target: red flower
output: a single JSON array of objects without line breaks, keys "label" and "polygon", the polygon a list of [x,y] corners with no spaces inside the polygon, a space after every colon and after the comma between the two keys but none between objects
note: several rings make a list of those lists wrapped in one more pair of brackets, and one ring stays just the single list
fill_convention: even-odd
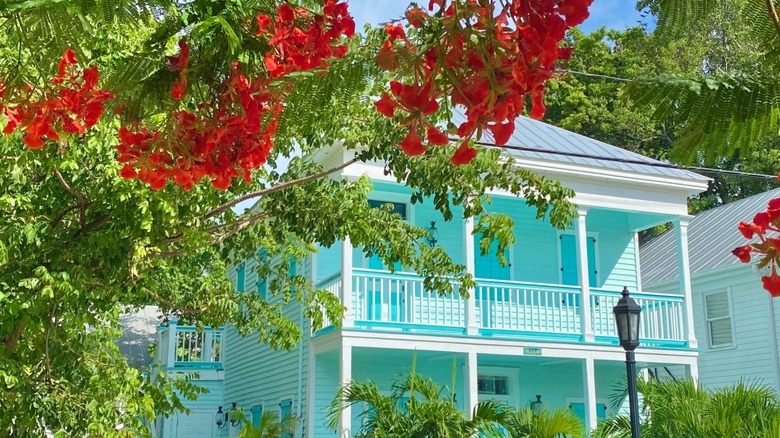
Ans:
[{"label": "red flower", "polygon": [[6,125],[2,132],[4,134],[8,134],[12,133],[21,122],[24,116],[23,108],[19,107],[5,107],[4,111],[7,121]]},{"label": "red flower", "polygon": [[426,152],[426,149],[421,139],[414,128],[410,132],[399,144],[404,153],[409,156],[417,156],[422,154]]},{"label": "red flower", "polygon": [[68,48],[63,55],[59,62],[58,67],[58,76],[63,77],[66,75],[66,67],[77,63],[77,60],[75,56],[75,52],[70,48]]},{"label": "red flower", "polygon": [[183,75],[181,75],[178,80],[174,82],[170,94],[171,98],[175,100],[182,100],[184,96],[186,84],[186,77]]},{"label": "red flower", "polygon": [[374,102],[375,107],[379,113],[389,118],[394,117],[394,112],[398,105],[389,95],[386,91],[378,101]]},{"label": "red flower", "polygon": [[405,16],[410,25],[416,28],[422,27],[425,22],[429,17],[427,13],[421,9],[416,7],[412,7],[405,12]]},{"label": "red flower", "polygon": [[495,144],[499,146],[505,145],[510,138],[514,130],[514,123],[509,122],[502,124],[498,124],[488,125],[488,128],[491,132],[494,138]]},{"label": "red flower", "polygon": [[751,258],[751,253],[753,250],[752,246],[747,245],[741,246],[732,250],[732,254],[736,256],[742,263],[746,263],[750,262]]},{"label": "red flower", "polygon": [[125,164],[121,169],[119,174],[122,178],[126,179],[130,179],[135,178],[139,175],[133,166],[129,164]]},{"label": "red flower", "polygon": [[536,92],[532,95],[531,99],[532,109],[531,107],[530,117],[537,120],[541,119],[546,111],[546,108],[543,101],[543,92]]},{"label": "red flower", "polygon": [[745,238],[749,239],[753,238],[754,234],[764,235],[765,229],[754,224],[744,222],[740,222],[738,226],[739,230]]},{"label": "red flower", "polygon": [[477,152],[476,150],[470,147],[468,141],[464,141],[456,151],[450,161],[455,165],[462,165],[470,163],[476,156]]},{"label": "red flower", "polygon": [[775,267],[773,265],[771,274],[768,276],[761,276],[763,286],[765,290],[769,292],[771,296],[775,298],[780,297],[780,276],[776,271]]},{"label": "red flower", "polygon": [[406,35],[402,25],[398,24],[393,25],[391,24],[385,24],[385,32],[387,33],[389,41],[393,42],[397,39],[405,39]]},{"label": "red flower", "polygon": [[449,143],[449,138],[445,134],[435,127],[429,126],[427,132],[427,138],[429,143],[437,146],[441,146],[445,145]]},{"label": "red flower", "polygon": [[770,221],[769,214],[766,212],[758,212],[754,217],[753,222],[754,224],[762,229],[767,229],[770,225]]}]

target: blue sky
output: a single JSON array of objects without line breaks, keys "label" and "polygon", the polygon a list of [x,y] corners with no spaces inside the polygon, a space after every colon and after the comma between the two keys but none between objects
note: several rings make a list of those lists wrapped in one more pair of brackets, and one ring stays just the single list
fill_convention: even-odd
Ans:
[{"label": "blue sky", "polygon": [[[634,7],[636,1],[630,0],[595,0],[590,9],[591,15],[580,27],[584,32],[588,33],[602,26],[621,30],[636,25],[641,17]],[[349,8],[360,29],[366,23],[377,24],[395,18],[401,17],[409,1],[399,0],[349,0]],[[417,0],[418,4],[423,5],[428,3],[423,0]]]}]

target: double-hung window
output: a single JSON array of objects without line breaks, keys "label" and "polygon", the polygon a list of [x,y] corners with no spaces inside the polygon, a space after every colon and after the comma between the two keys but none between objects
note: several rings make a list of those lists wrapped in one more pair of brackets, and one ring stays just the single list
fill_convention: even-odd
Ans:
[{"label": "double-hung window", "polygon": [[704,294],[704,305],[707,333],[710,348],[719,348],[734,346],[731,309],[729,301],[729,296],[727,291]]}]

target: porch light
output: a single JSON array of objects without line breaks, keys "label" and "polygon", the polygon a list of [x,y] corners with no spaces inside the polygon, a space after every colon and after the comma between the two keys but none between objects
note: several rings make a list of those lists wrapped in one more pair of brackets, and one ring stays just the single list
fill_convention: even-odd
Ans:
[{"label": "porch light", "polygon": [[237,403],[233,402],[232,404],[232,408],[230,409],[228,417],[230,421],[230,423],[232,427],[236,427],[240,424],[241,420],[238,416],[238,413],[236,407]]},{"label": "porch light", "polygon": [[541,395],[537,394],[536,397],[536,401],[532,402],[531,405],[532,410],[534,414],[538,414],[542,411],[543,407],[543,403],[541,400]]},{"label": "porch light", "polygon": [[228,423],[233,427],[236,427],[240,424],[241,420],[238,416],[237,409],[237,403],[233,402],[232,407],[228,412],[223,412],[223,406],[219,406],[215,418],[215,422],[218,429],[222,429],[226,427]]},{"label": "porch light", "polygon": [[636,363],[634,350],[639,346],[639,332],[641,307],[629,295],[628,289],[624,287],[622,293],[622,297],[614,307],[613,311],[620,344],[624,349],[626,353],[626,360],[628,391],[630,410],[631,438],[640,438],[640,425],[637,388]]},{"label": "porch light", "polygon": [[431,226],[427,229],[428,233],[428,235],[426,238],[428,242],[431,247],[435,247],[435,246],[438,241],[438,231],[436,227],[436,223],[435,221],[431,221]]},{"label": "porch light", "polygon": [[228,414],[222,410],[222,406],[219,406],[216,415],[216,420],[215,418],[216,424],[218,429],[222,429],[226,426],[228,418]]},{"label": "porch light", "polygon": [[617,328],[617,331],[620,344],[626,351],[633,351],[639,346],[639,325],[641,308],[629,294],[628,290],[625,286],[621,294],[622,297],[613,308],[613,312]]}]

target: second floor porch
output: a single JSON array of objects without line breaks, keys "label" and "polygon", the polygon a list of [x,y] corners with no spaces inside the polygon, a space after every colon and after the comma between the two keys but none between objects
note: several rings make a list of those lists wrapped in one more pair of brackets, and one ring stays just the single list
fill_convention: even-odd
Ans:
[{"label": "second floor porch", "polygon": [[[572,286],[476,278],[477,285],[469,294],[468,298],[461,295],[458,285],[453,285],[456,293],[444,295],[426,289],[422,278],[412,273],[355,268],[345,276],[341,271],[321,281],[318,286],[346,300],[347,314],[343,323],[345,327],[423,333],[434,333],[532,339],[569,342],[591,342],[605,344],[618,344],[612,309],[621,296],[618,291],[590,288],[585,295],[581,287]],[[687,348],[685,314],[685,302],[682,296],[648,292],[633,292],[632,296],[642,308],[640,335],[643,345],[664,348]],[[325,320],[323,330],[327,331],[332,324]],[[344,285],[351,285],[344,293]]]}]

